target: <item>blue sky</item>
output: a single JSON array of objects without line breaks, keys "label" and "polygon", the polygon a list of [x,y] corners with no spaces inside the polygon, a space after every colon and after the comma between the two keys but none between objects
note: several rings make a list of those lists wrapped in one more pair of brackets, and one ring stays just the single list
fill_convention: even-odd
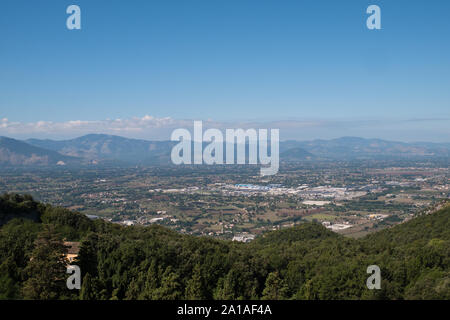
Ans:
[{"label": "blue sky", "polygon": [[[101,121],[109,119],[142,119],[146,114],[156,118],[199,119],[229,122],[289,120],[314,122],[322,124],[300,134],[298,138],[330,138],[345,135],[354,135],[406,140],[450,141],[450,1],[373,1],[352,0],[338,1],[312,0],[308,1],[222,0],[164,1],[43,0],[37,1],[3,0],[0,4],[0,120],[0,135],[46,135],[45,131],[19,131],[19,123],[35,124],[41,121],[63,124],[72,121]],[[66,27],[66,8],[71,4],[79,5],[82,12],[82,30],[69,31]],[[379,5],[382,13],[382,30],[367,30],[365,9],[371,4]],[[54,130],[52,135],[71,135],[60,128],[60,132]],[[16,124],[16,131],[6,130],[11,123]]]}]

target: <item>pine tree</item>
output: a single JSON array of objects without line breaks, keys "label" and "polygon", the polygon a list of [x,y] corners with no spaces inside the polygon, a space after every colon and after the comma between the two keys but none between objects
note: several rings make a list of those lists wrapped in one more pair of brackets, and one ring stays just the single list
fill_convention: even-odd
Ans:
[{"label": "pine tree", "polygon": [[128,286],[127,291],[126,289],[125,298],[127,300],[136,300],[140,298],[140,294],[143,290],[143,282],[141,279],[141,275],[140,273],[137,277],[133,278]]},{"label": "pine tree", "polygon": [[159,285],[159,276],[158,269],[154,260],[152,260],[152,261],[149,268],[148,268],[146,276],[144,285],[144,289],[142,293],[139,297],[139,299],[147,300],[151,300],[154,299],[154,292]]},{"label": "pine tree", "polygon": [[98,263],[97,254],[97,249],[98,237],[95,233],[90,233],[86,238],[86,239],[82,241],[76,262],[76,263],[85,273],[89,273],[93,277],[97,277],[97,267]]},{"label": "pine tree", "polygon": [[82,281],[82,284],[80,292],[80,299],[83,300],[95,300],[95,295],[93,283],[92,279],[89,273],[88,274],[87,272]]},{"label": "pine tree", "polygon": [[28,278],[24,284],[23,291],[24,298],[29,299],[56,299],[68,293],[66,285],[66,270],[68,262],[66,258],[67,248],[51,226],[45,225],[43,231],[39,234],[35,243],[35,247],[32,253],[30,261],[25,269],[25,272]]},{"label": "pine tree", "polygon": [[194,267],[192,277],[187,283],[185,291],[185,295],[186,299],[191,300],[200,300],[205,298],[203,281],[202,276],[201,269],[199,264],[198,264]]},{"label": "pine tree", "polygon": [[268,276],[265,283],[265,287],[263,291],[263,299],[268,300],[275,300],[286,299],[285,295],[287,290],[287,287],[284,282],[280,277],[278,273],[279,272],[271,272]]},{"label": "pine tree", "polygon": [[154,298],[157,300],[176,300],[182,297],[181,285],[179,281],[179,275],[175,272],[173,272],[171,267],[169,266],[164,272],[161,279],[161,286],[154,291]]},{"label": "pine tree", "polygon": [[236,274],[232,268],[224,278],[219,279],[215,294],[214,293],[214,298],[220,300],[231,300],[236,299],[237,294],[236,290],[237,282],[236,278]]}]

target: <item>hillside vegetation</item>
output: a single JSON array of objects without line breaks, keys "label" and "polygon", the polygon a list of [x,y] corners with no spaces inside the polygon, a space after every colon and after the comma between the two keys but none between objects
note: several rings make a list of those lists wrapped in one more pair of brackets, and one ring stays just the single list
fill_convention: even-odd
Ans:
[{"label": "hillside vegetation", "polygon": [[[30,196],[10,195],[0,196],[0,270],[0,299],[450,299],[450,206],[428,215],[421,216],[402,224],[357,240],[340,236],[315,223],[305,223],[292,228],[268,233],[247,244],[183,235],[157,225],[146,227],[137,226],[125,227],[99,220],[90,220],[81,214],[35,202]],[[80,266],[83,278],[81,290],[68,290],[65,285],[66,278],[64,254],[67,248],[63,246],[63,241],[81,241],[79,256],[74,264]],[[381,268],[382,282],[380,290],[368,290],[366,286],[367,266],[375,264]]]}]

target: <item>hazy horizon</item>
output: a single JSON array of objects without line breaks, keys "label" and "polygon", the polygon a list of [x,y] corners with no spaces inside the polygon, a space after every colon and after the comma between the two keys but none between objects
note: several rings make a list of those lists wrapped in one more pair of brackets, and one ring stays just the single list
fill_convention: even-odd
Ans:
[{"label": "hazy horizon", "polygon": [[[170,141],[170,133],[177,128],[184,128],[192,132],[193,120],[176,120],[170,119],[170,124],[165,127],[155,126],[136,128],[131,128],[123,127],[119,129],[112,127],[108,129],[98,125],[104,122],[95,121],[87,122],[76,121],[70,124],[76,128],[81,127],[73,132],[63,124],[56,124],[49,122],[41,122],[35,126],[31,124],[25,125],[17,123],[12,126],[15,130],[5,131],[0,118],[0,137],[5,137],[20,140],[36,139],[45,140],[45,139],[59,141],[74,139],[89,135],[103,135],[116,136],[125,138],[152,141]],[[332,140],[344,138],[360,138],[369,140],[373,139],[393,142],[410,143],[450,143],[445,135],[442,140],[433,141],[424,139],[410,140],[386,137],[386,135],[342,134],[333,134],[313,136],[310,134],[303,138],[295,134],[295,130],[311,130],[312,127],[317,131],[323,131],[323,125],[312,121],[307,122],[279,121],[275,122],[278,126],[274,127],[274,122],[260,123],[251,122],[247,123],[223,123],[207,121],[203,131],[209,128],[217,128],[223,132],[228,128],[233,129],[241,128],[246,129],[253,128],[257,130],[260,128],[280,128],[280,141],[303,141],[326,140]],[[30,133],[16,132],[23,129],[24,127],[33,130],[40,127],[40,130]],[[93,126],[97,126],[101,129],[91,131],[82,125],[89,127]],[[106,121],[106,124],[117,123],[119,119]],[[41,128],[46,126],[54,128],[43,132]],[[152,133],[148,136],[146,132]],[[428,121],[438,121],[432,119]],[[64,127],[61,131],[61,126]]]},{"label": "hazy horizon", "polygon": [[2,46],[0,55],[0,134],[17,138],[70,138],[92,132],[101,132],[143,139],[168,140],[173,128],[185,127],[188,121],[198,120],[209,121],[220,129],[228,124],[269,125],[279,129],[282,140],[330,139],[343,136],[374,137],[387,140],[447,142],[450,132],[450,42],[444,41],[450,30],[447,13],[450,9],[449,1],[441,1],[431,7],[424,1],[381,2],[382,22],[380,30],[369,30],[366,25],[368,1],[285,1],[282,6],[272,1],[229,1],[217,3],[202,0],[190,5],[183,1],[163,2],[141,2],[131,7],[124,2],[76,1],[81,9],[81,30],[69,30],[66,26],[67,2],[8,0],[3,2],[0,13]]}]

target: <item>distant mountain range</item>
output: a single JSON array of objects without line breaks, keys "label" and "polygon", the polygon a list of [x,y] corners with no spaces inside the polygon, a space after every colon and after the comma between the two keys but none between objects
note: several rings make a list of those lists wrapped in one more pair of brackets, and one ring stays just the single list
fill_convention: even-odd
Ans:
[{"label": "distant mountain range", "polygon": [[384,159],[388,158],[393,159],[413,158],[422,157],[434,157],[445,158],[450,157],[450,143],[430,143],[426,142],[408,143],[382,140],[380,139],[369,139],[354,137],[343,137],[338,139],[326,140],[298,141],[286,141],[280,144],[280,151],[283,149],[288,150],[294,148],[301,148],[309,152],[315,156],[328,159],[343,159],[347,160],[358,159]]},{"label": "distant mountain range", "polygon": [[37,147],[22,141],[0,136],[0,165],[19,166],[29,166],[42,165],[46,166],[53,165],[57,165],[76,164],[81,162],[80,158],[64,155],[58,152]]},{"label": "distant mountain range", "polygon": [[[6,166],[55,165],[76,165],[99,162],[111,162],[115,163],[148,165],[155,164],[169,164],[171,148],[178,142],[168,141],[150,141],[126,138],[118,136],[98,134],[90,134],[78,138],[59,141],[51,140],[30,139],[23,141],[0,136],[0,164]],[[284,141],[280,143],[280,160],[285,161],[330,160],[379,159],[437,158],[450,158],[450,143],[409,143],[389,141],[377,139],[368,139],[353,137],[344,137],[339,139],[325,140],[299,141]]]},{"label": "distant mountain range", "polygon": [[290,162],[294,162],[302,160],[311,160],[318,159],[316,158],[318,157],[302,148],[298,147],[293,147],[281,152],[280,155],[280,159],[284,161]]},{"label": "distant mountain range", "polygon": [[112,135],[96,134],[90,134],[75,139],[58,141],[50,140],[29,139],[25,141],[31,145],[60,153],[68,156],[77,157],[88,160],[114,160],[131,163],[151,164],[160,163],[161,161],[170,159],[170,155],[172,147],[177,142],[167,141],[150,141],[126,138]]}]

